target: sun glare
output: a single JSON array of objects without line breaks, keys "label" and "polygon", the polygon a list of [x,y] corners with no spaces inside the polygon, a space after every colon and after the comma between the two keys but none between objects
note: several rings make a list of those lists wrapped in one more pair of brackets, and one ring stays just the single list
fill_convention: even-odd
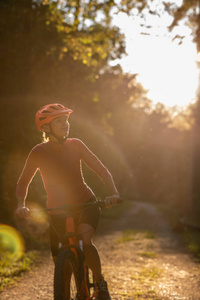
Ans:
[{"label": "sun glare", "polygon": [[23,255],[24,251],[24,241],[20,233],[14,228],[5,224],[0,224],[0,251],[4,251],[3,252],[7,251],[11,253],[16,259],[18,259]]},{"label": "sun glare", "polygon": [[188,28],[183,26],[180,30],[186,35],[186,37],[180,46],[176,40],[173,42],[171,37],[166,34],[167,32],[166,25],[169,21],[166,16],[159,26],[150,30],[148,34],[141,34],[142,29],[138,20],[132,19],[122,14],[117,16],[116,15],[115,24],[119,26],[125,35],[127,56],[116,62],[121,65],[124,72],[139,74],[138,79],[148,91],[148,97],[155,103],[160,102],[169,107],[173,106],[177,106],[181,107],[186,106],[195,100],[198,83],[198,70],[196,62],[196,48],[194,43],[192,43]]},{"label": "sun glare", "polygon": [[[149,90],[148,97],[154,102],[161,102],[168,106],[185,106],[192,102],[195,98],[198,82],[198,70],[195,61],[195,47],[193,47],[192,43],[187,43],[178,46],[170,41],[163,38],[154,38],[149,37],[144,41],[139,43],[145,51],[138,52],[138,72],[140,76],[141,83]],[[130,54],[129,67],[133,66],[133,71],[134,69],[135,63]]]}]

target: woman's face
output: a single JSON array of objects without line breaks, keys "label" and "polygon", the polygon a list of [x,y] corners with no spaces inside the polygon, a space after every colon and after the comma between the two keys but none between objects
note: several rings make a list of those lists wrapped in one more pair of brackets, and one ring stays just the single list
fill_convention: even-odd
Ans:
[{"label": "woman's face", "polygon": [[51,121],[51,127],[54,134],[59,137],[63,137],[68,136],[69,132],[69,126],[68,117],[66,116],[61,116],[56,118]]}]

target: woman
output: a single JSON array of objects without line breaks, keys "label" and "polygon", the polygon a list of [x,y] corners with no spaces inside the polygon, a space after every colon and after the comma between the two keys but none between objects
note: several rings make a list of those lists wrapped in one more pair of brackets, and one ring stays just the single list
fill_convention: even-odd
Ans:
[{"label": "woman", "polygon": [[[75,204],[96,201],[94,194],[85,182],[83,176],[81,168],[81,160],[100,177],[106,186],[110,195],[105,201],[107,208],[116,204],[119,196],[111,174],[98,158],[89,150],[83,142],[78,139],[72,138],[68,138],[69,132],[69,124],[68,120],[69,116],[73,111],[58,103],[44,105],[36,114],[36,121],[37,129],[43,132],[45,142],[37,145],[32,149],[27,159],[23,170],[17,184],[17,189],[16,193],[18,201],[17,213],[21,218],[29,218],[29,210],[25,205],[26,196],[29,184],[38,169],[42,177],[45,189],[47,193],[47,207],[50,208],[62,206],[66,204]],[[76,217],[75,221],[78,233],[82,234],[84,254],[86,263],[93,272],[95,277],[96,285],[98,292],[97,300],[111,300],[107,287],[107,284],[102,275],[99,255],[97,250],[92,241],[98,222],[100,213],[98,208],[91,206],[79,213]],[[50,219],[50,242],[53,259],[55,263],[58,252],[58,241],[56,231],[64,232],[65,228],[65,222],[60,218],[56,218],[56,215],[51,214]]]}]

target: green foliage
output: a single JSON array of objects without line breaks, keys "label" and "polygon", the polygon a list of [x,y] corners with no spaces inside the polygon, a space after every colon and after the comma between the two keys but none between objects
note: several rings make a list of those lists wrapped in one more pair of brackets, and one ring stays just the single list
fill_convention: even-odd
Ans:
[{"label": "green foliage", "polygon": [[[65,74],[72,70],[70,67],[66,69],[68,62],[79,61],[83,64],[95,68],[103,67],[110,59],[118,58],[125,52],[124,47],[124,39],[118,28],[110,26],[107,21],[105,25],[101,20],[97,21],[98,8],[95,14],[95,19],[90,15],[88,7],[78,8],[78,1],[67,1],[66,7],[61,8],[56,1],[45,1],[39,2],[30,0],[26,1],[22,0],[9,0],[1,4],[0,17],[0,22],[1,46],[0,50],[1,62],[1,73],[0,77],[1,85],[0,93],[20,93],[38,91],[43,92],[53,85],[54,89],[60,80],[67,79],[62,67],[64,64]],[[86,26],[84,22],[89,21],[90,25]],[[79,21],[82,20],[82,25]]]},{"label": "green foliage", "polygon": [[[172,15],[174,19],[169,28],[171,30],[180,25],[182,20],[190,28],[192,33],[194,42],[197,44],[197,50],[200,51],[200,39],[199,35],[200,31],[200,18],[199,5],[199,1],[197,0],[187,0],[178,5],[173,4],[175,3],[168,4],[170,3],[165,3],[165,7],[168,12]],[[178,36],[178,35],[174,38],[178,38],[182,41],[185,37],[186,36]]]},{"label": "green foliage", "polygon": [[5,287],[14,284],[24,272],[29,271],[30,269],[31,264],[35,261],[35,254],[32,252],[25,254],[20,260],[16,260],[9,252],[0,252],[0,279],[1,277],[0,284],[0,291]]},{"label": "green foliage", "polygon": [[192,253],[199,263],[200,261],[200,237],[199,233],[200,227],[197,229],[190,227],[192,228],[187,228],[181,233],[184,243],[189,251]]}]

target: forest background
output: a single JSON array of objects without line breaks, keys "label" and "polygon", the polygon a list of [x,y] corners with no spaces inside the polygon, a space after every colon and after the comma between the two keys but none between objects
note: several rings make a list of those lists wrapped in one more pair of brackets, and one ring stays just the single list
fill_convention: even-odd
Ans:
[{"label": "forest background", "polygon": [[[147,97],[147,92],[137,80],[137,75],[124,74],[120,66],[111,67],[110,62],[125,55],[125,40],[119,29],[112,25],[112,14],[121,11],[130,14],[134,7],[142,17],[143,8],[148,8],[149,1],[89,1],[8,0],[0,2],[0,34],[1,38],[0,51],[0,96],[1,106],[0,113],[1,133],[0,164],[1,168],[0,177],[0,222],[15,225],[15,211],[17,204],[15,193],[16,184],[27,156],[32,147],[42,140],[35,126],[35,112],[42,106],[48,103],[59,102],[74,110],[70,118],[70,136],[82,139],[110,170],[122,197],[134,200],[151,202],[164,206],[179,217],[183,215],[200,213],[200,201],[199,172],[200,168],[199,155],[200,140],[199,135],[199,106],[200,98],[198,93],[196,104],[191,105],[186,112],[173,113],[160,103],[154,106]],[[27,201],[45,205],[46,195],[38,173],[31,184]],[[99,198],[106,194],[101,182],[84,166],[84,175]],[[182,11],[174,6],[171,12],[174,16],[173,26],[196,5],[198,1],[186,1],[191,6],[186,8],[183,2]],[[199,48],[199,16],[194,23],[194,40]],[[170,6],[166,4],[168,11]]]}]

